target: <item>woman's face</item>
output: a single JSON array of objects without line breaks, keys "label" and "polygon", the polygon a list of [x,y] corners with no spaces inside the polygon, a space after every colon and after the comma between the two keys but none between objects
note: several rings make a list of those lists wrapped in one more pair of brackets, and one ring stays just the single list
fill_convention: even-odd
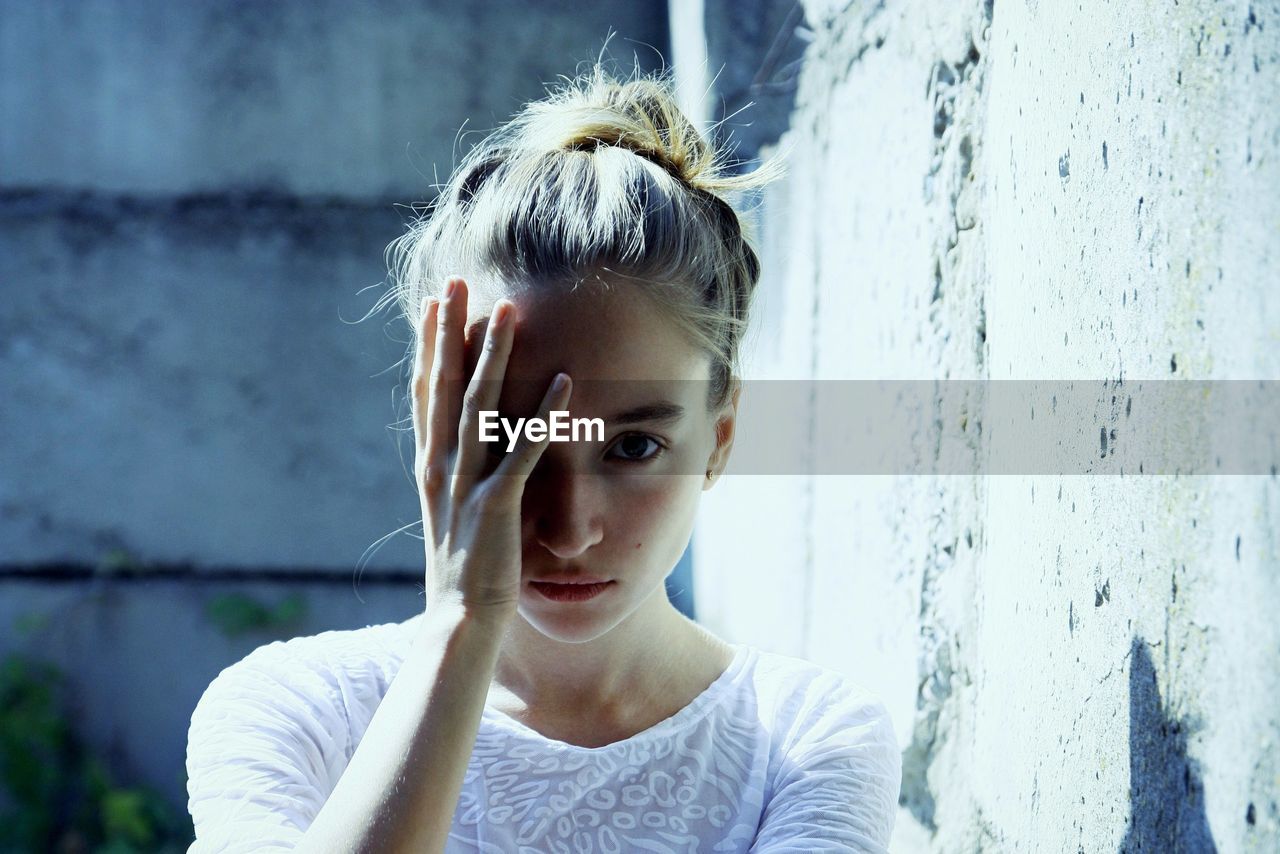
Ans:
[{"label": "woman's face", "polygon": [[[624,282],[605,290],[596,283],[577,288],[526,292],[514,296],[515,338],[498,410],[507,419],[532,416],[555,373],[565,371],[573,381],[568,417],[604,419],[603,439],[548,443],[525,488],[522,506],[522,584],[518,612],[545,636],[568,642],[586,642],[609,631],[654,595],[666,596],[664,583],[689,541],[708,467],[721,468],[731,442],[736,401],[713,414],[706,409],[711,360],[632,285]],[[553,601],[530,583],[560,573],[612,581],[602,593],[584,602]],[[469,335],[468,363],[475,366],[484,322]],[[492,446],[497,456],[507,447],[505,435]]]}]

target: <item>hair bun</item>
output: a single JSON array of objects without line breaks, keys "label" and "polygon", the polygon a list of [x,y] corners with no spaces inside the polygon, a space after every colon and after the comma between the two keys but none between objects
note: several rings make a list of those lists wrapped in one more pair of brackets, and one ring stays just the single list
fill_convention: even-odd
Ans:
[{"label": "hair bun", "polygon": [[712,152],[704,139],[668,94],[649,81],[634,81],[624,84],[614,84],[611,91],[606,92],[607,104],[583,104],[573,111],[575,115],[566,117],[565,137],[558,147],[567,150],[594,150],[605,146],[625,149],[654,163],[690,186],[697,186],[700,176],[714,168]]},{"label": "hair bun", "polygon": [[611,274],[636,284],[711,362],[708,407],[724,406],[732,393],[752,298],[761,274],[761,263],[752,243],[752,221],[741,216],[731,193],[762,187],[784,173],[782,156],[775,155],[747,174],[724,166],[723,153],[680,109],[668,73],[617,80],[597,64],[592,72],[569,79],[520,111],[469,150],[427,210],[388,249],[389,269],[398,299],[417,333],[425,297],[441,294],[449,276],[465,272],[484,302],[512,292],[606,280]]},{"label": "hair bun", "polygon": [[656,164],[689,187],[712,193],[731,192],[760,186],[777,176],[774,169],[765,170],[768,174],[727,175],[724,166],[725,153],[715,149],[682,111],[666,79],[645,77],[621,81],[610,79],[598,65],[591,76],[551,93],[547,99],[529,105],[524,117],[525,137],[556,150],[593,151],[606,147],[625,149]]}]

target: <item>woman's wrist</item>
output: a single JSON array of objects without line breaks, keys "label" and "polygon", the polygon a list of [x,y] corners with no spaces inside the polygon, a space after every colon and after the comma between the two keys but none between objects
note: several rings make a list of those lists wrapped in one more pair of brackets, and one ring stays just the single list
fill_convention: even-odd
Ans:
[{"label": "woman's wrist", "polygon": [[434,647],[442,643],[459,642],[477,651],[482,647],[489,651],[482,656],[496,665],[499,649],[508,627],[516,614],[516,607],[473,606],[458,601],[436,602],[428,607],[416,638]]},{"label": "woman's wrist", "polygon": [[438,596],[428,602],[425,608],[428,621],[438,623],[443,621],[474,624],[497,630],[506,628],[517,614],[517,605],[515,601],[508,603],[481,603],[466,602],[459,596]]}]

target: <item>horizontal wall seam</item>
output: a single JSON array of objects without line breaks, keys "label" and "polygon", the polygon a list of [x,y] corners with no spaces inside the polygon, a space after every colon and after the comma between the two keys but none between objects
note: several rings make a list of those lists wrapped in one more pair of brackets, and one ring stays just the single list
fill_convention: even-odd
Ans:
[{"label": "horizontal wall seam", "polygon": [[[133,582],[157,580],[176,580],[205,583],[269,581],[274,583],[349,585],[353,583],[352,573],[312,568],[291,569],[283,568],[199,568],[181,565],[164,565],[141,568],[102,569],[86,564],[51,563],[25,566],[0,565],[0,581],[25,581],[51,583],[64,583],[95,579],[103,579]],[[360,572],[356,580],[360,584],[422,585],[424,578],[423,570],[392,569]]]}]

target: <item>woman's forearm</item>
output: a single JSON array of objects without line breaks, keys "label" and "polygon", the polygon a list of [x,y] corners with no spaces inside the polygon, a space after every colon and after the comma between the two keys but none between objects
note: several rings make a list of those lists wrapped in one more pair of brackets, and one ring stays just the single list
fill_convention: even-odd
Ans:
[{"label": "woman's forearm", "polygon": [[298,850],[312,852],[443,852],[498,657],[503,621],[465,613],[460,606],[433,605],[425,615],[409,652],[337,785],[306,834]]}]

